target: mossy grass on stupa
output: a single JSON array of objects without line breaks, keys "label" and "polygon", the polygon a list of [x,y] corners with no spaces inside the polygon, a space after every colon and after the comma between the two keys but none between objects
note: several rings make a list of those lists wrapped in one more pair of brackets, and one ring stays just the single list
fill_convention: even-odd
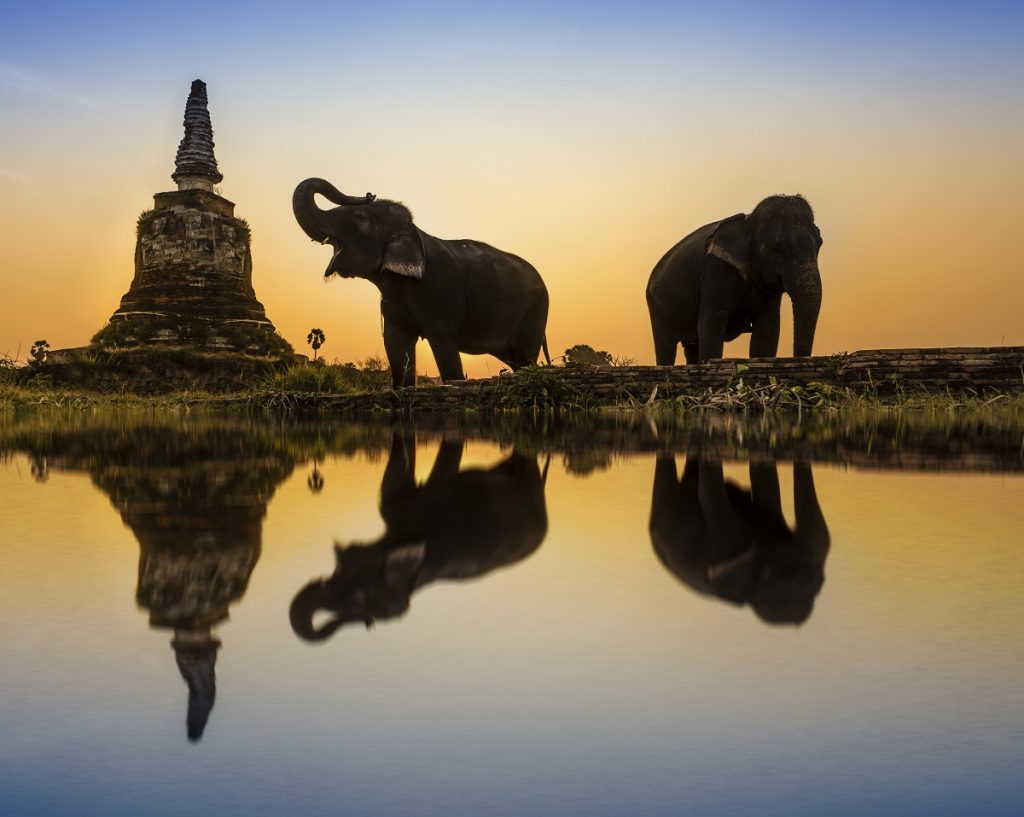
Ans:
[{"label": "mossy grass on stupa", "polygon": [[92,339],[93,345],[106,352],[123,352],[138,349],[180,348],[184,346],[213,353],[241,353],[289,360],[295,358],[291,346],[274,332],[256,332],[244,321],[215,321],[196,316],[158,315],[139,314],[128,320],[111,322]]},{"label": "mossy grass on stupa", "polygon": [[[189,347],[167,345],[162,347],[137,347],[99,351],[87,349],[72,350],[53,355],[39,367],[20,366],[0,371],[0,393],[5,389],[13,390],[6,396],[15,402],[35,399],[51,402],[59,397],[62,402],[69,393],[89,394],[99,399],[106,395],[118,394],[139,397],[160,397],[179,392],[219,395],[247,393],[290,364],[279,356],[209,352]],[[31,391],[36,398],[26,398],[25,390]]]}]

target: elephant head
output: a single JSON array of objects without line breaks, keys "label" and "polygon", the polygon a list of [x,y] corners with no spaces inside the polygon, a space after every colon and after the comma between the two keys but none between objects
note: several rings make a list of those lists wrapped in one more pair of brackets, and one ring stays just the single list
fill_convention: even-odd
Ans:
[{"label": "elephant head", "polygon": [[[377,283],[384,272],[416,279],[423,278],[424,258],[422,241],[409,210],[398,202],[377,199],[371,194],[361,197],[346,196],[324,179],[310,178],[299,183],[293,194],[293,212],[300,227],[312,240],[330,245],[335,251],[325,272],[325,279],[336,274],[346,278],[359,276]],[[339,206],[326,210],[319,207],[314,200],[317,193]]]},{"label": "elephant head", "polygon": [[[368,628],[378,619],[387,619],[402,615],[408,609],[417,573],[424,558],[425,545],[421,542],[388,547],[384,541],[371,545],[353,545],[344,548],[336,546],[337,565],[333,575],[310,583],[295,596],[289,610],[290,623],[295,633],[306,641],[323,641],[348,622],[363,622]],[[314,618],[321,610],[334,614],[320,626],[314,624]]]},{"label": "elephant head", "polygon": [[776,195],[762,200],[749,216],[739,215],[722,221],[706,243],[706,252],[733,266],[743,278],[762,290],[788,294],[792,302],[794,317],[794,356],[807,356],[811,354],[822,294],[817,258],[822,239],[810,206],[802,196]]}]

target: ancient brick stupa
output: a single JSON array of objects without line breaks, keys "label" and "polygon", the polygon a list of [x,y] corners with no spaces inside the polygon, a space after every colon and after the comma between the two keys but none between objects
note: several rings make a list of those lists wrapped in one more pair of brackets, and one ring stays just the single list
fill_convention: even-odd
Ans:
[{"label": "ancient brick stupa", "polygon": [[223,180],[216,161],[205,82],[194,80],[184,112],[184,136],[179,144],[173,176],[178,190],[154,194],[155,208],[141,214],[138,221],[134,279],[108,324],[92,339],[93,346],[102,349],[184,347],[202,351],[270,356],[292,355],[291,346],[276,333],[253,289],[249,226],[234,216],[234,204],[216,193],[214,186]]}]

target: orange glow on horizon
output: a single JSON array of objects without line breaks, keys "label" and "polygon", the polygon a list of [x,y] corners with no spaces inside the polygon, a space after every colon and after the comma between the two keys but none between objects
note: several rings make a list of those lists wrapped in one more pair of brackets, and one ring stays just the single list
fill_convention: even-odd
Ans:
[{"label": "orange glow on horizon", "polygon": [[[254,290],[282,335],[301,353],[312,325],[327,332],[322,356],[344,362],[383,354],[378,292],[360,280],[322,282],[327,250],[310,242],[294,222],[289,201],[296,182],[310,175],[324,176],[349,193],[373,192],[408,204],[420,228],[442,238],[476,238],[526,258],[542,273],[551,297],[547,339],[553,357],[579,342],[651,364],[653,352],[644,294],[648,274],[663,253],[684,235],[703,224],[754,207],[766,194],[800,192],[810,200],[825,241],[820,256],[824,296],[814,353],[890,347],[1024,344],[1024,274],[1016,241],[1024,167],[1018,156],[1024,118],[1019,112],[960,97],[957,110],[936,105],[904,111],[890,100],[863,111],[849,106],[807,107],[789,100],[759,132],[749,130],[746,113],[724,103],[708,109],[698,127],[679,112],[620,95],[600,105],[592,98],[575,118],[542,99],[514,129],[463,110],[417,140],[400,138],[403,120],[389,124],[375,99],[366,102],[373,115],[385,117],[378,131],[352,131],[341,116],[300,95],[289,103],[317,123],[268,121],[259,99],[208,76],[211,112],[225,195],[253,228]],[[0,222],[4,230],[0,352],[25,357],[32,341],[45,337],[53,348],[84,345],[114,311],[133,278],[134,220],[170,182],[187,84],[143,118],[121,120],[115,138],[96,124],[103,118],[81,109],[67,125],[78,138],[63,149],[45,127],[37,142],[22,141],[14,169],[0,173]],[[503,365],[494,358],[465,357],[469,375],[495,374]],[[791,353],[792,319],[784,302],[780,353]],[[421,342],[417,369],[437,374],[430,350]],[[749,335],[726,346],[728,356],[746,356]]]}]

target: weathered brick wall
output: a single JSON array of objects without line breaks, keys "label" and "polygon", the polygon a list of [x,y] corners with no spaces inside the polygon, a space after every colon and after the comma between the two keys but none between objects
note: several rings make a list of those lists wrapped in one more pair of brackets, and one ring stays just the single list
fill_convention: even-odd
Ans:
[{"label": "weathered brick wall", "polygon": [[[837,387],[888,395],[900,390],[974,390],[979,393],[994,390],[1007,393],[1024,391],[1024,347],[949,348],[859,351],[845,356],[798,358],[724,359],[697,366],[586,366],[549,369],[549,374],[563,384],[588,393],[598,402],[645,402],[655,391],[658,399],[724,388],[742,379],[746,384],[767,383],[774,377],[780,384],[805,385],[815,382]],[[494,405],[496,391],[513,385],[515,376],[510,374],[479,380],[458,381],[442,386],[424,386],[393,393],[311,398],[310,404],[335,411],[408,409],[419,411],[484,408]]]},{"label": "weathered brick wall", "polygon": [[130,287],[108,323],[92,340],[95,347],[107,349],[154,346],[182,346],[198,350],[285,355],[292,353],[289,345],[278,335],[253,290],[249,227],[233,215],[233,203],[215,194],[201,190],[184,190],[156,194],[156,208],[140,215],[135,256],[135,273]]},{"label": "weathered brick wall", "polygon": [[890,391],[896,387],[935,389],[960,389],[1018,391],[1024,388],[1024,347],[957,347],[951,348],[879,350],[859,351],[849,356],[838,369],[837,375],[839,384],[853,386],[874,385],[884,391]]},{"label": "weathered brick wall", "polygon": [[223,319],[247,319],[269,325],[262,305],[256,299],[251,280],[252,268],[248,230],[243,223],[231,216],[192,207],[152,210],[140,219],[135,261],[135,280],[112,319],[138,312],[173,312],[179,315]]}]

